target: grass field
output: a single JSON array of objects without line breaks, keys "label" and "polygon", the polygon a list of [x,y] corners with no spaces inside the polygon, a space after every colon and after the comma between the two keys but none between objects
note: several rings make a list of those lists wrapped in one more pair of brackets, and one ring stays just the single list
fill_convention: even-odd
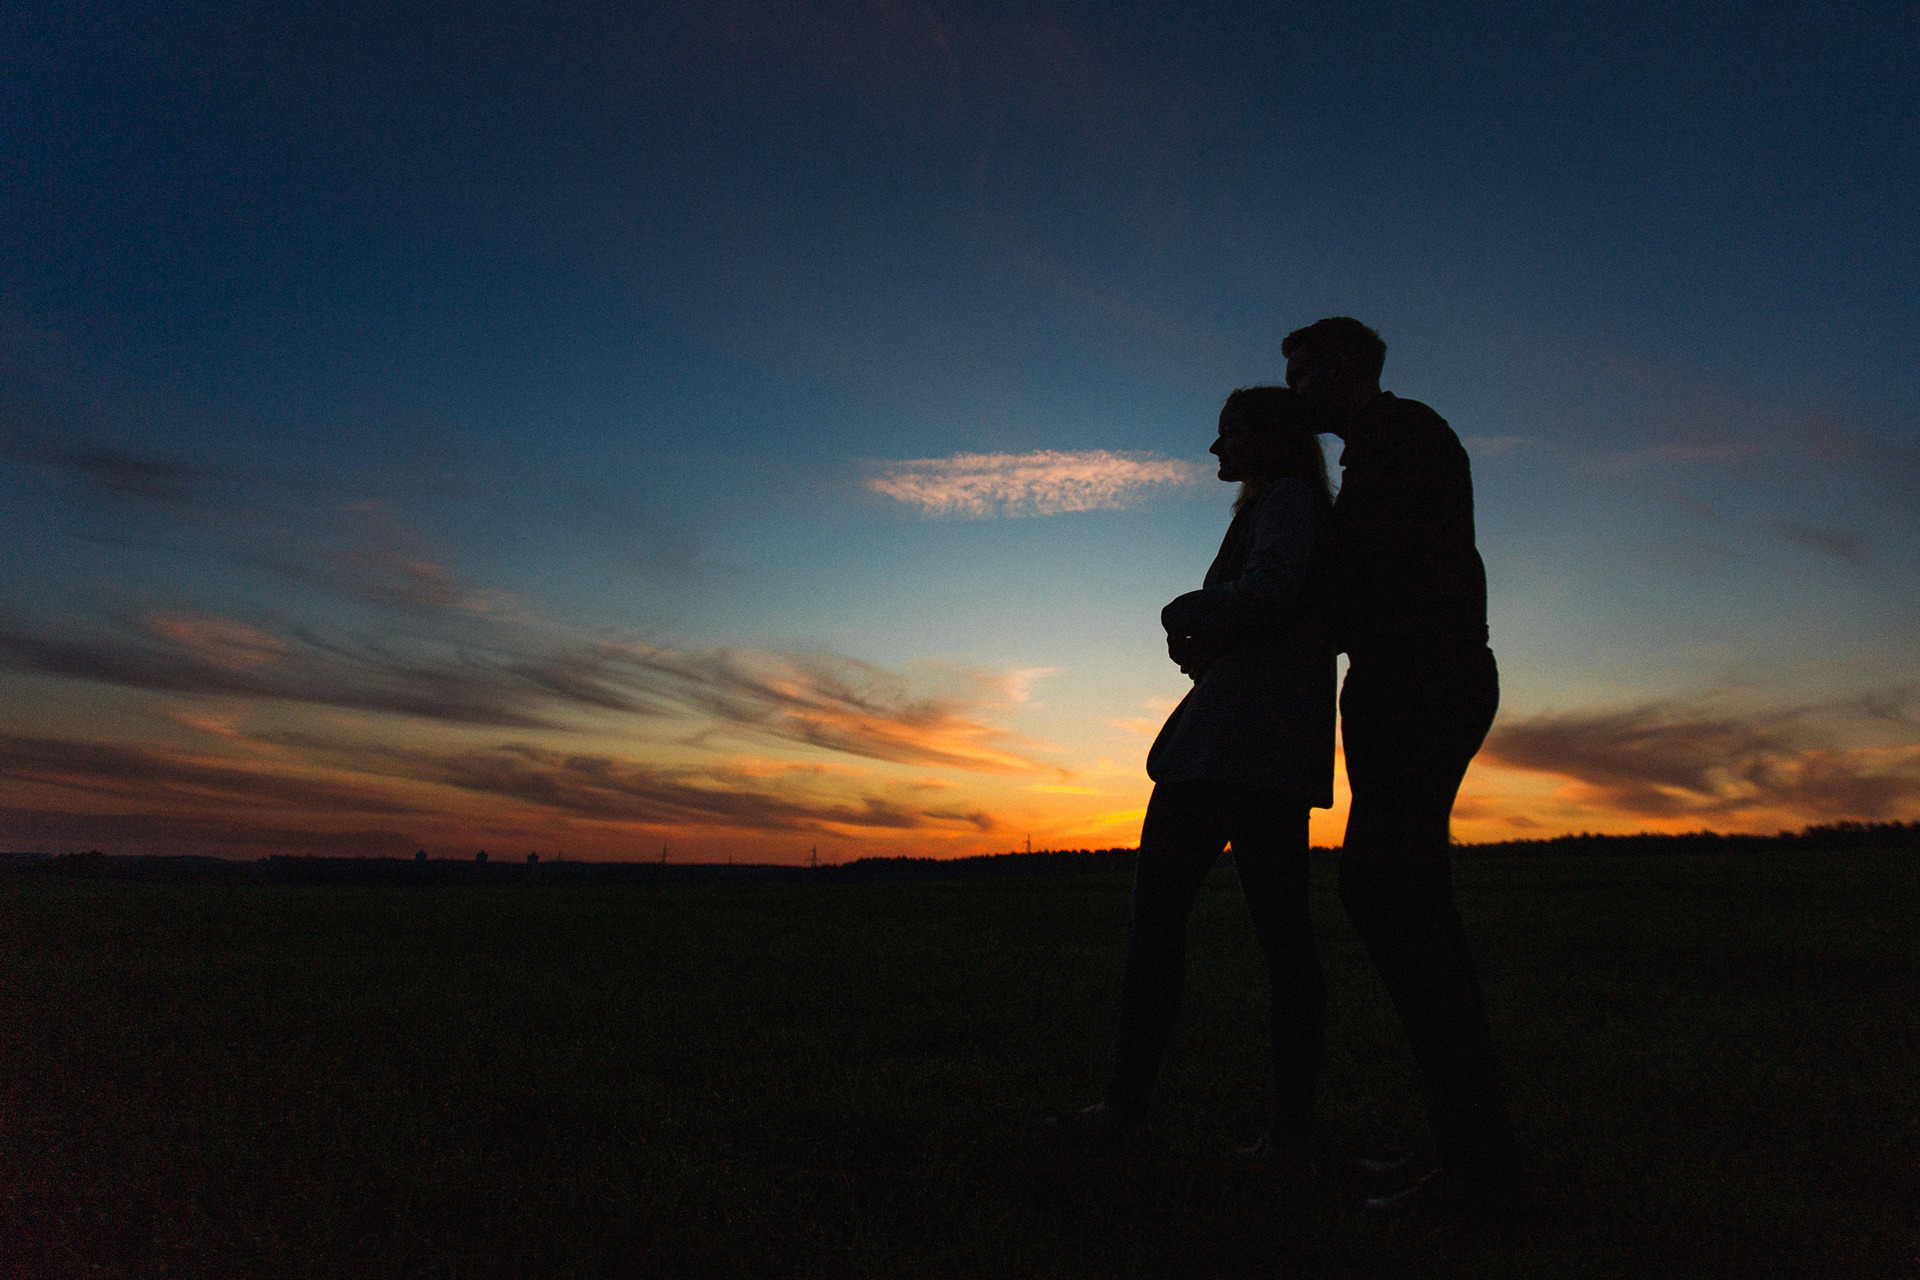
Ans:
[{"label": "grass field", "polygon": [[[422,889],[161,886],[0,875],[0,1270],[7,1276],[207,1275],[1442,1276],[1920,1276],[1920,866],[1910,852],[1462,858],[1458,894],[1481,958],[1519,1129],[1541,1167],[1540,1214],[1505,1241],[1370,1219],[1338,1185],[1285,1188],[1232,1155],[1265,1106],[1258,960],[1230,872],[1216,872],[1195,918],[1188,998],[1149,1136],[1108,1161],[1054,1150],[1033,1128],[1036,1115],[1095,1100],[1106,1064],[1129,888],[1121,875],[870,885],[709,884]],[[1328,1155],[1392,1150],[1421,1137],[1417,1085],[1386,1001],[1337,908],[1328,867],[1316,867],[1316,915],[1334,998],[1320,1143]]]}]

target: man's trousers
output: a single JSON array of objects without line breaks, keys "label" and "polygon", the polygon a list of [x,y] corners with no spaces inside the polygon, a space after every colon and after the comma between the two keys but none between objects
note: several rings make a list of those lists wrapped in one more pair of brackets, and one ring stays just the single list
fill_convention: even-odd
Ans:
[{"label": "man's trousers", "polygon": [[1355,658],[1341,694],[1342,736],[1352,803],[1340,865],[1339,886],[1346,911],[1387,988],[1423,1078],[1438,1158],[1446,1166],[1505,1178],[1516,1168],[1515,1148],[1498,1076],[1481,987],[1452,891],[1449,815],[1466,769],[1491,725],[1498,703],[1498,674],[1491,652],[1483,647],[1458,655],[1404,663]]}]

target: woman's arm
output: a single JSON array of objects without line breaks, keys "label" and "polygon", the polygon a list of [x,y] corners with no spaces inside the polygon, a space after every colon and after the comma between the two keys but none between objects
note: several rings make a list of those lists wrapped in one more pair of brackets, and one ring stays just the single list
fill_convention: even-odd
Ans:
[{"label": "woman's arm", "polygon": [[1167,639],[1169,656],[1182,671],[1197,683],[1211,666],[1232,647],[1226,633],[1210,633],[1203,635],[1169,634]]},{"label": "woman's arm", "polygon": [[1276,620],[1299,599],[1322,516],[1318,503],[1305,484],[1291,478],[1274,481],[1258,499],[1253,543],[1245,570],[1239,576],[1177,597],[1162,610],[1162,623],[1169,636],[1228,638],[1255,632]]}]

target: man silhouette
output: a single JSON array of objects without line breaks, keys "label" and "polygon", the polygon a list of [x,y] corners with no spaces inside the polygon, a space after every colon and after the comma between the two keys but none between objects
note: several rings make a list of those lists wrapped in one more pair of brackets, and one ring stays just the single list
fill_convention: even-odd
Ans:
[{"label": "man silhouette", "polygon": [[1375,331],[1354,319],[1336,316],[1295,331],[1283,341],[1287,383],[1321,412],[1324,429],[1343,438],[1342,480],[1329,528],[1330,591],[1336,647],[1350,658],[1341,698],[1342,740],[1353,799],[1338,873],[1344,907],[1385,983],[1423,1077],[1436,1151],[1395,1161],[1354,1162],[1374,1183],[1373,1208],[1394,1209],[1423,1205],[1510,1206],[1519,1190],[1517,1155],[1498,1078],[1480,984],[1452,895],[1449,815],[1463,775],[1491,725],[1498,702],[1497,670],[1487,642],[1485,572],[1475,545],[1469,457],[1446,422],[1427,406],[1380,390],[1386,346]]}]

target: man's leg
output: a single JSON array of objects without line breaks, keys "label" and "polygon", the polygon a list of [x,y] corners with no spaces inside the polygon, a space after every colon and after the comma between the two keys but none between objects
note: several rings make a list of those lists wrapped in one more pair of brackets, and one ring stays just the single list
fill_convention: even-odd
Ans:
[{"label": "man's leg", "polygon": [[1230,830],[1234,863],[1268,970],[1274,1099],[1266,1138],[1275,1149],[1303,1147],[1309,1138],[1326,1031],[1327,993],[1309,916],[1308,815],[1306,807],[1294,798],[1247,788],[1237,800]]},{"label": "man's leg", "polygon": [[1436,1145],[1442,1164],[1495,1179],[1511,1178],[1517,1159],[1495,1063],[1481,987],[1452,894],[1449,814],[1468,762],[1484,736],[1497,702],[1497,680],[1488,654],[1485,663],[1415,680],[1362,670],[1352,672],[1342,698],[1344,746],[1353,799],[1340,868],[1341,899],[1389,992],[1424,1080]]},{"label": "man's leg", "polygon": [[1133,1121],[1144,1115],[1178,1009],[1184,982],[1187,920],[1206,876],[1228,840],[1217,783],[1191,782],[1156,786],[1144,820],[1134,888],[1132,922],[1120,1003],[1115,1061],[1102,1103],[1113,1120]]}]

